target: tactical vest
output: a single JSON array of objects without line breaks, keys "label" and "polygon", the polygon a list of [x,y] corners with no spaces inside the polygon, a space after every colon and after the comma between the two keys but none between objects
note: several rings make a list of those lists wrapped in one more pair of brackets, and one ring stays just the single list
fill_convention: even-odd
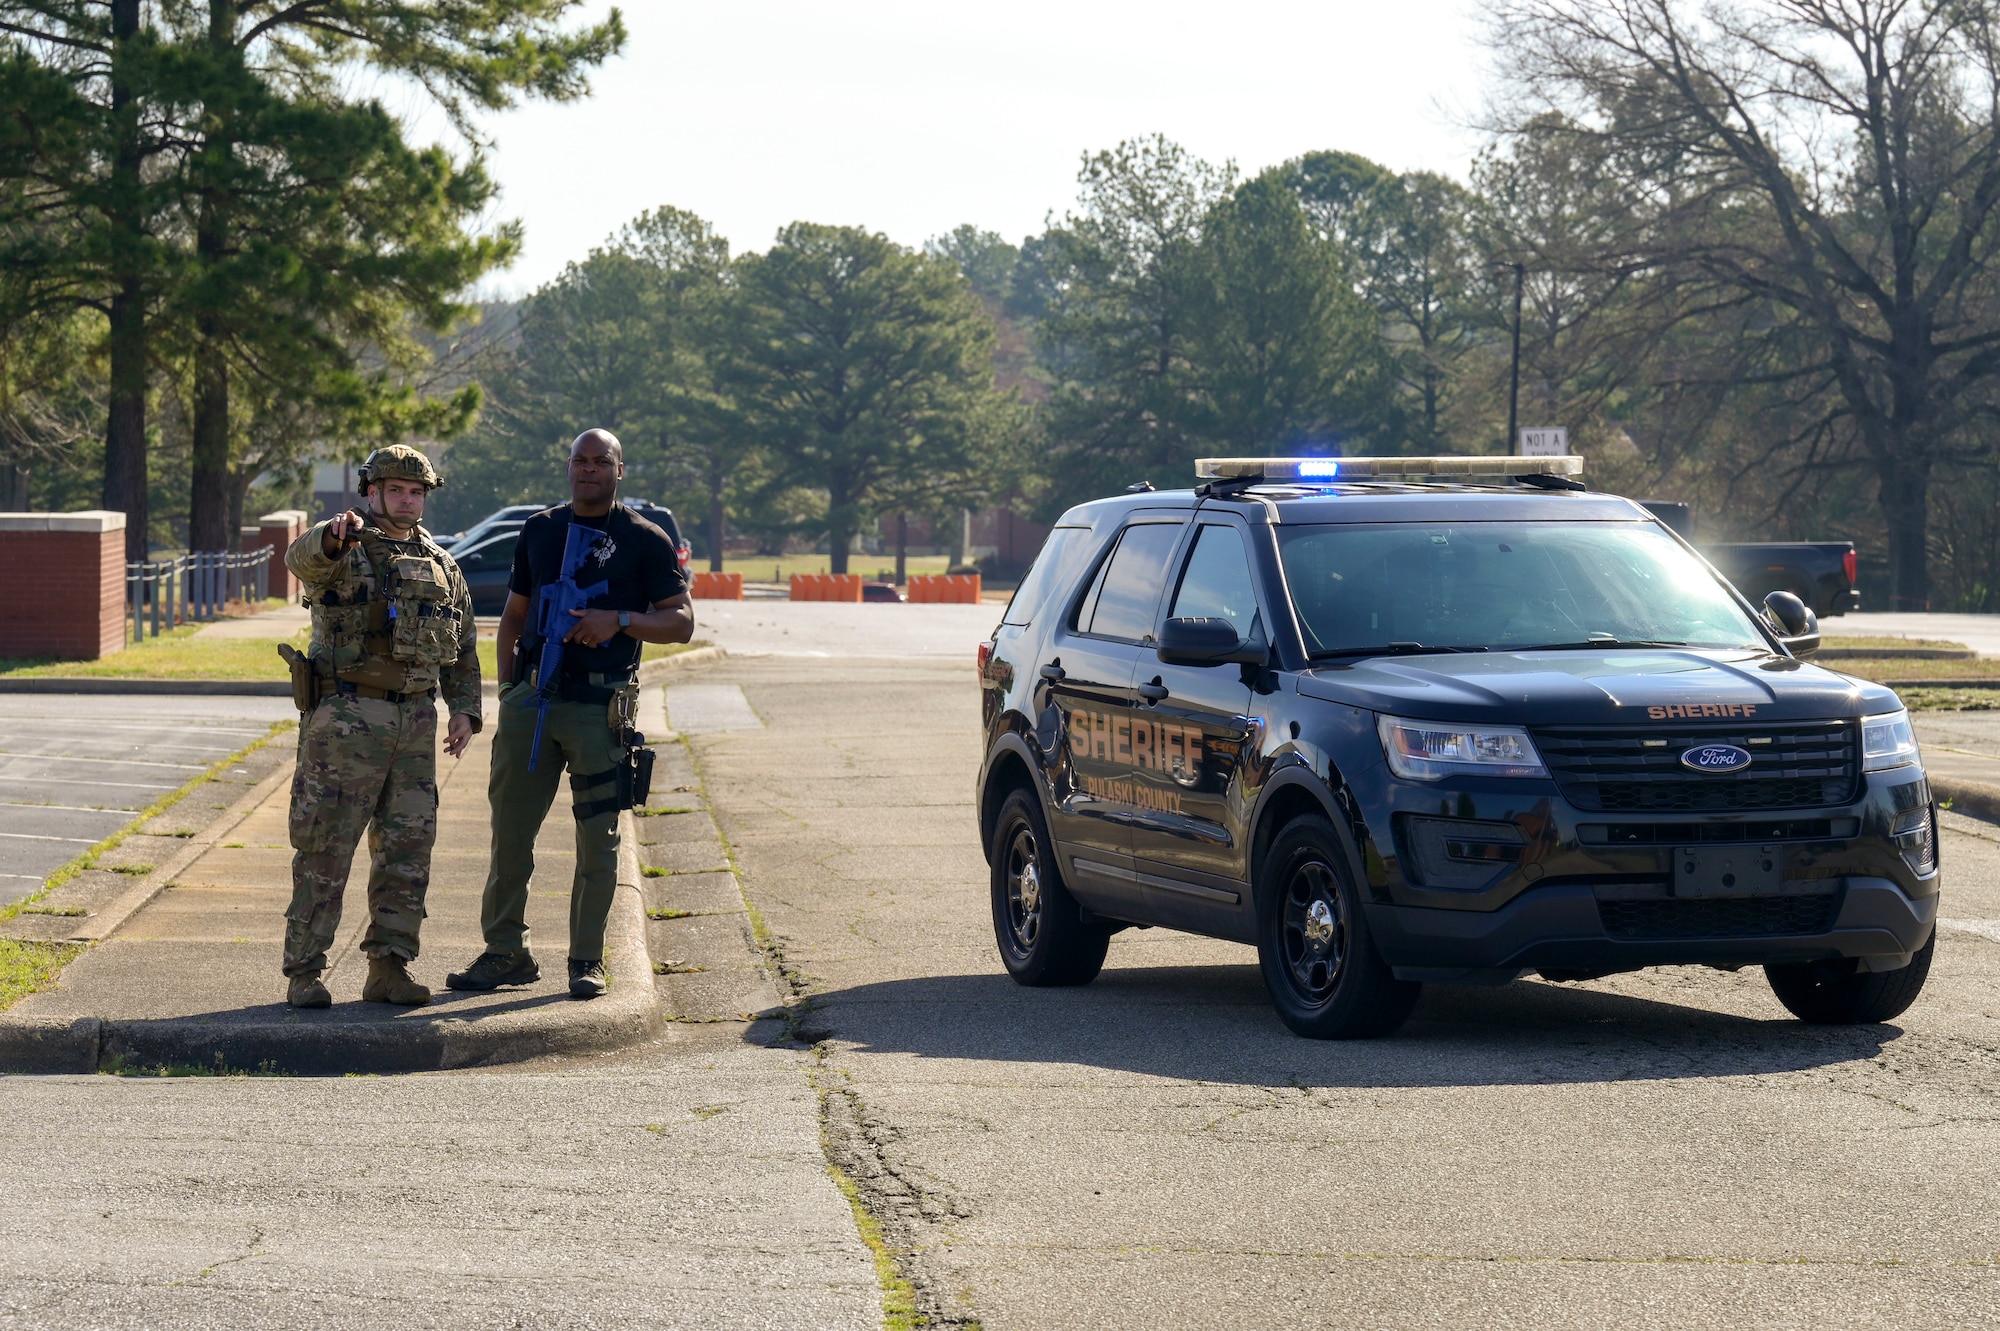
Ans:
[{"label": "tactical vest", "polygon": [[420,537],[407,543],[388,540],[370,527],[359,532],[359,543],[370,575],[357,578],[345,592],[331,586],[307,600],[313,612],[316,644],[324,644],[334,675],[350,683],[401,691],[414,667],[431,672],[458,659],[461,623],[444,563],[433,555],[430,543]]}]

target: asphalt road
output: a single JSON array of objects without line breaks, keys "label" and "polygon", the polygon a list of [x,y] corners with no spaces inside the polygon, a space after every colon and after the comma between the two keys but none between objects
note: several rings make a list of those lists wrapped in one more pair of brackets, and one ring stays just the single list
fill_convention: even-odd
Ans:
[{"label": "asphalt road", "polygon": [[131,820],[132,816],[231,753],[266,734],[271,723],[295,715],[286,699],[14,694],[0,696],[0,906],[34,893],[50,872]]},{"label": "asphalt road", "polygon": [[937,1308],[1000,1327],[1390,1326],[1967,1326],[2000,1324],[2000,1004],[2000,841],[1947,831],[1947,929],[1926,996],[1894,1025],[1816,1030],[1789,1019],[1755,971],[1660,970],[1572,986],[1525,980],[1500,989],[1431,988],[1403,1033],[1379,1043],[1321,1044],[1292,1038],[1272,1016],[1249,949],[1155,930],[1119,934],[1103,977],[1084,990],[1022,990],[1006,979],[992,950],[986,880],[968,799],[979,747],[974,683],[957,665],[775,658],[727,663],[708,679],[738,685],[762,728],[713,730],[693,740],[745,885],[807,989],[832,1100],[830,1140],[847,1171],[866,1180]]},{"label": "asphalt road", "polygon": [[[976,608],[805,607],[734,641],[740,656],[677,680],[668,710],[687,730],[747,889],[809,999],[799,1018],[812,1050],[751,1045],[736,1024],[679,1025],[664,1044],[595,1062],[386,1079],[0,1078],[7,1205],[0,1208],[0,1326],[486,1326],[865,1327],[882,1324],[871,1263],[827,1164],[857,1181],[942,1320],[976,1316],[986,1327],[1820,1325],[1923,1327],[2000,1325],[2000,1003],[2000,832],[1948,818],[1946,929],[1926,996],[1894,1025],[1828,1032],[1791,1022],[1754,972],[1660,971],[1578,985],[1432,990],[1397,1039],[1351,1046],[1295,1040],[1272,1017],[1248,950],[1153,930],[1119,935],[1103,978],[1081,991],[1027,991],[1007,981],[995,957],[969,798],[980,743],[970,659]],[[860,623],[897,646],[931,643],[932,659],[874,659]]]}]

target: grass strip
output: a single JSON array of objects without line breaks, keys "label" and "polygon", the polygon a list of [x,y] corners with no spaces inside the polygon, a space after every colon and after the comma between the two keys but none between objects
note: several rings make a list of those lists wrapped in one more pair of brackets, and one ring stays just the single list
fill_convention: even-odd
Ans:
[{"label": "grass strip", "polygon": [[1900,690],[1898,694],[1907,709],[1913,711],[1962,711],[1975,712],[2000,710],[2000,689],[1983,689],[1938,687],[1924,687]]},{"label": "grass strip", "polygon": [[22,997],[52,986],[62,969],[83,950],[84,945],[0,938],[0,1011],[4,1011]]},{"label": "grass strip", "polygon": [[1861,635],[1852,636],[1823,634],[1822,647],[1846,650],[1880,649],[1883,655],[1892,656],[1902,649],[1954,650],[1968,650],[1966,644],[1947,640]]},{"label": "grass strip", "polygon": [[[0,678],[104,678],[119,679],[283,682],[290,678],[277,650],[280,641],[289,641],[297,650],[307,649],[311,630],[301,629],[287,637],[221,638],[196,636],[205,625],[190,623],[106,657],[86,661],[37,658],[0,658]],[[704,640],[683,644],[645,644],[641,660],[655,660],[708,645]],[[482,636],[478,644],[483,679],[497,678],[495,639]]]},{"label": "grass strip", "polygon": [[1827,669],[1869,680],[1924,680],[1947,684],[1954,679],[1989,679],[2000,675],[2000,662],[1984,658],[1962,659],[1933,659],[1902,657],[1886,654],[1879,657],[1844,658],[1823,662]]},{"label": "grass strip", "polygon": [[170,809],[191,793],[265,746],[282,733],[296,730],[296,720],[276,722],[266,735],[211,765],[204,771],[134,815],[128,823],[53,872],[40,889],[16,902],[0,908],[0,923],[4,923],[32,907],[50,893],[80,873],[95,866],[100,857],[116,847],[147,822]]}]

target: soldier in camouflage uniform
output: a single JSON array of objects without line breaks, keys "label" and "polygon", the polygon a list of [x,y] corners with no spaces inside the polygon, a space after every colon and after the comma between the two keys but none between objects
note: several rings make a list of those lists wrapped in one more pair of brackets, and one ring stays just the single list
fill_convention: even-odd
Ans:
[{"label": "soldier in camouflage uniform", "polygon": [[293,1007],[326,1007],[332,1000],[320,978],[338,926],[349,867],[364,829],[370,836],[369,927],[359,947],[370,959],[363,999],[408,1005],[426,1003],[431,992],[408,976],[407,964],[417,956],[436,827],[436,696],[442,691],[450,717],[445,749],[457,758],[483,724],[480,676],[471,595],[456,565],[419,525],[426,497],[441,481],[421,451],[398,445],[376,450],[360,470],[360,492],[369,505],[312,527],[287,550],[286,564],[305,584],[312,618],[310,710],[302,716],[290,815],[294,892],[287,919],[283,967]]}]

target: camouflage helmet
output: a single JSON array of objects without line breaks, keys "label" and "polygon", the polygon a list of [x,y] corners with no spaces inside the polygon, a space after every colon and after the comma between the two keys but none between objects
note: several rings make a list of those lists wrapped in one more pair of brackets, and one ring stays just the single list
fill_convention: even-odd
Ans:
[{"label": "camouflage helmet", "polygon": [[374,482],[394,478],[420,482],[430,490],[438,489],[444,483],[424,453],[411,445],[395,444],[376,449],[367,458],[358,471],[358,490],[365,495]]}]

